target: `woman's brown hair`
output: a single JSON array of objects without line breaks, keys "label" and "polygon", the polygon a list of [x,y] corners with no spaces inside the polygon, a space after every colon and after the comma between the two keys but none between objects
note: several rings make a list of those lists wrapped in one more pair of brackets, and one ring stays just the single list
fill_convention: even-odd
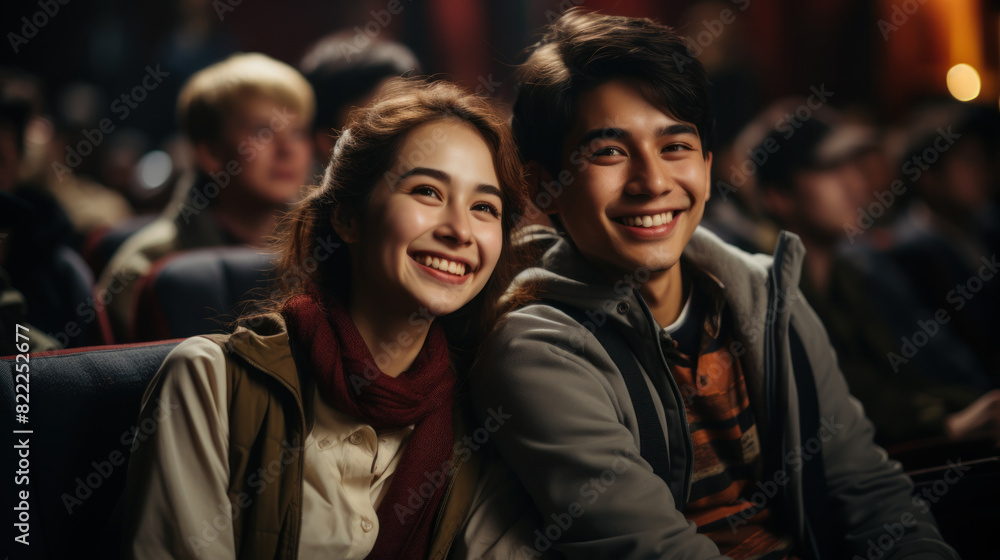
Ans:
[{"label": "woman's brown hair", "polygon": [[315,289],[328,302],[332,297],[346,303],[350,293],[350,254],[333,228],[331,218],[336,208],[342,207],[354,215],[362,216],[375,186],[392,168],[407,134],[419,125],[443,119],[457,119],[474,127],[490,149],[502,195],[501,221],[503,244],[496,268],[481,293],[468,304],[448,318],[449,341],[463,347],[477,344],[505,311],[531,298],[527,292],[502,297],[516,273],[532,262],[525,246],[511,244],[512,234],[527,205],[527,189],[524,173],[510,129],[504,117],[487,99],[471,94],[448,82],[431,82],[417,78],[398,78],[386,83],[377,99],[367,106],[353,111],[338,138],[323,179],[283,220],[275,245],[277,256],[272,287],[264,307],[266,311],[277,311],[293,296]]}]

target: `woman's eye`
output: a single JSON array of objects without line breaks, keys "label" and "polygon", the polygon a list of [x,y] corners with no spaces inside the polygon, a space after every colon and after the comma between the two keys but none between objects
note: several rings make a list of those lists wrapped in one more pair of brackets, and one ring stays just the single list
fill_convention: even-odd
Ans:
[{"label": "woman's eye", "polygon": [[500,216],[500,212],[497,207],[490,203],[485,202],[481,202],[473,206],[473,209],[477,211],[484,211],[489,213],[498,219]]},{"label": "woman's eye", "polygon": [[411,191],[412,194],[427,196],[434,198],[440,198],[437,192],[432,188],[428,186],[418,186]]}]

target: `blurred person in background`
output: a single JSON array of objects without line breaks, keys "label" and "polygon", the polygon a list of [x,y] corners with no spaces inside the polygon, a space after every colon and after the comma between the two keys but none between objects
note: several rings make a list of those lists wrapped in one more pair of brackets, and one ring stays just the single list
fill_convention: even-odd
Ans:
[{"label": "blurred person in background", "polygon": [[[870,130],[837,121],[827,122],[816,117],[804,122],[789,138],[776,129],[761,143],[777,147],[759,170],[758,177],[762,206],[781,228],[797,233],[806,247],[805,262],[800,289],[824,323],[852,394],[864,403],[866,413],[876,426],[877,440],[883,445],[943,435],[956,441],[984,434],[1000,442],[1000,409],[993,408],[1000,391],[982,396],[982,389],[956,382],[945,382],[920,370],[932,361],[923,359],[933,353],[949,352],[961,342],[950,337],[948,348],[938,344],[922,349],[920,358],[894,364],[889,355],[900,352],[894,331],[882,317],[889,316],[917,326],[914,302],[902,302],[898,294],[907,292],[907,279],[897,273],[892,286],[898,295],[882,297],[878,303],[872,296],[871,278],[844,254],[845,224],[856,223],[858,204],[872,195],[865,173],[870,163],[866,158],[878,145]],[[949,371],[959,365],[943,359]],[[880,274],[889,274],[885,263],[881,263]],[[894,308],[887,308],[886,301],[897,302]]]},{"label": "blurred person in background", "polygon": [[0,337],[0,355],[14,354],[16,324],[31,328],[29,337],[32,351],[79,345],[87,340],[90,324],[79,319],[76,311],[89,295],[93,279],[82,259],[70,246],[73,239],[73,228],[59,204],[43,186],[23,180],[22,162],[25,156],[26,132],[38,100],[23,98],[12,92],[10,76],[0,82]]},{"label": "blurred person in background", "polygon": [[921,303],[928,309],[939,310],[947,317],[947,327],[953,331],[971,348],[982,367],[990,372],[993,384],[1000,384],[1000,353],[996,352],[995,334],[1000,330],[1000,261],[1000,239],[997,235],[996,208],[993,194],[997,180],[991,160],[997,120],[995,110],[979,109],[957,104],[949,104],[920,111],[901,132],[905,147],[899,160],[900,179],[908,186],[906,206],[893,226],[894,245],[886,253],[912,282]]},{"label": "blurred person in background", "polygon": [[53,130],[46,148],[46,165],[40,169],[39,177],[65,210],[78,236],[83,238],[96,228],[110,227],[132,216],[133,210],[126,196],[127,191],[111,188],[103,183],[102,165],[115,136],[120,136],[122,131],[114,129],[109,133],[100,129],[100,121],[111,122],[100,110],[108,106],[99,90],[93,84],[77,83],[64,88],[59,94],[53,113]]},{"label": "blurred person in background", "polygon": [[751,253],[766,251],[772,248],[777,241],[779,230],[774,223],[765,216],[758,193],[758,170],[767,160],[770,155],[762,146],[765,137],[776,128],[790,126],[782,123],[802,100],[795,98],[789,98],[775,103],[750,120],[735,136],[729,144],[720,146],[714,153],[712,174],[713,180],[712,195],[707,202],[702,225],[716,234],[725,241]]},{"label": "blurred person in background", "polygon": [[405,46],[396,42],[372,40],[359,47],[356,32],[352,30],[344,30],[329,35],[319,40],[302,58],[299,68],[313,88],[318,102],[312,125],[312,136],[315,148],[315,160],[317,169],[324,169],[329,160],[335,137],[334,132],[342,128],[350,111],[354,108],[367,105],[385,82],[391,78],[420,70],[420,65],[415,55]]},{"label": "blurred person in background", "polygon": [[263,246],[274,229],[278,213],[297,200],[310,170],[312,152],[308,131],[315,107],[314,95],[307,81],[294,68],[261,54],[237,54],[194,75],[184,87],[178,100],[178,120],[192,147],[197,174],[189,188],[181,184],[181,203],[173,205],[159,218],[133,235],[116,251],[96,287],[106,305],[114,341],[128,341],[134,320],[133,298],[138,279],[149,271],[153,262],[176,251],[223,245]]}]

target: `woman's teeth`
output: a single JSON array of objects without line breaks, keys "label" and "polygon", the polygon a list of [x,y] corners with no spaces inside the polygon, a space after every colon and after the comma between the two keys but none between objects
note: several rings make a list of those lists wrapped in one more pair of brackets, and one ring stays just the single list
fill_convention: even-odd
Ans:
[{"label": "woman's teeth", "polygon": [[416,256],[415,260],[426,266],[458,276],[462,276],[466,274],[468,268],[466,264],[430,256],[430,255]]},{"label": "woman's teeth", "polygon": [[648,228],[668,224],[673,221],[674,215],[673,211],[669,211],[658,214],[641,216],[629,216],[618,218],[619,222],[627,226]]}]

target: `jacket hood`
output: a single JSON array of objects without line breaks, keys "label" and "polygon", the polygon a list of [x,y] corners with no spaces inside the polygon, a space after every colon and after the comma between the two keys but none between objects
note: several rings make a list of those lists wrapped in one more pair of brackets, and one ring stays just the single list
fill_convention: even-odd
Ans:
[{"label": "jacket hood", "polygon": [[[799,297],[798,287],[805,250],[799,236],[783,230],[779,235],[774,255],[752,254],[726,243],[706,228],[698,226],[684,250],[682,260],[702,270],[721,284],[725,299],[735,324],[734,329],[737,339],[744,343],[745,358],[755,371],[765,371],[765,360],[759,339],[763,337],[766,329],[775,328],[783,333],[787,327],[791,305]],[[647,309],[638,288],[648,277],[644,271],[611,278],[588,262],[567,236],[547,227],[533,227],[523,233],[523,241],[546,248],[538,266],[529,269],[516,276],[512,289],[525,283],[536,284],[538,298],[566,303],[582,310],[597,321],[605,320],[618,326],[624,332],[647,334],[643,310]],[[747,379],[753,393],[763,395],[763,377]]]},{"label": "jacket hood", "polygon": [[[768,282],[774,271],[779,297],[792,297],[799,283],[801,266],[805,250],[798,236],[788,231],[780,232],[774,255],[751,254],[724,242],[714,233],[699,225],[683,253],[682,259],[711,275],[724,286],[727,300],[737,313],[737,320],[763,317],[766,313],[767,295],[770,288]],[[534,227],[524,232],[524,242],[535,244],[545,248],[539,265],[524,271],[515,278],[514,287],[530,282],[539,286],[540,297],[566,303],[582,309],[591,309],[605,301],[618,301],[629,298],[632,287],[638,287],[646,277],[643,271],[610,278],[586,260],[568,237],[549,227]]]}]

